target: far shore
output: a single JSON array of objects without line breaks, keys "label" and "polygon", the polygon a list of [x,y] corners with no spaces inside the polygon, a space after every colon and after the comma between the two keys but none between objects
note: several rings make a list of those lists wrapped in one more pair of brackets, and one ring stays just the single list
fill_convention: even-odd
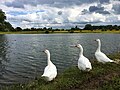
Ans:
[{"label": "far shore", "polygon": [[103,31],[99,30],[92,30],[94,31],[88,30],[80,30],[82,31],[78,30],[75,30],[71,32],[72,31],[63,30],[65,31],[53,31],[55,32],[51,31],[47,31],[49,32],[47,33],[44,31],[22,31],[10,32],[12,31],[6,32],[0,32],[0,34],[55,34],[64,33],[62,34],[67,33],[113,33],[120,34],[120,30],[116,30],[118,31],[114,30],[110,31],[110,30]]}]

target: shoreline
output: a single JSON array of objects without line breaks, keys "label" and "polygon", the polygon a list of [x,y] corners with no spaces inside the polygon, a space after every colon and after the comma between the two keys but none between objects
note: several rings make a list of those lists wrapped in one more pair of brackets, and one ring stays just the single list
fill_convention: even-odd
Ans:
[{"label": "shoreline", "polygon": [[111,33],[120,34],[120,30],[116,31],[116,30],[109,31],[111,30],[103,31],[99,30],[93,31],[95,30],[91,31],[89,30],[85,30],[79,31],[81,30],[75,30],[74,32],[64,31],[53,31],[55,32],[49,31],[49,33],[45,33],[45,31],[24,31],[10,32],[0,32],[0,34],[62,34],[66,33],[64,34],[75,33]]},{"label": "shoreline", "polygon": [[[72,66],[66,69],[60,74],[58,75],[54,81],[48,82],[44,81],[41,77],[36,78],[36,79],[29,82],[25,84],[19,84],[7,86],[2,89],[4,90],[78,90],[83,89],[81,90],[88,89],[86,90],[92,89],[96,90],[105,89],[119,89],[120,87],[120,78],[119,80],[120,74],[120,62],[119,64],[111,63],[101,64],[103,63],[98,63],[98,62],[94,60],[92,63],[93,69],[89,72],[83,72],[79,70],[76,66]],[[120,59],[120,51],[119,53],[115,53],[107,56],[114,60],[116,59]]]}]

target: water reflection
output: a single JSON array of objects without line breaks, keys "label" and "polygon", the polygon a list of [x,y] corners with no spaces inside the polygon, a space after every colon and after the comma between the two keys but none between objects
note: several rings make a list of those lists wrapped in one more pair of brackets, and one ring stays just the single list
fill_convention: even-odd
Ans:
[{"label": "water reflection", "polygon": [[0,35],[0,60],[3,60],[7,61],[6,56],[8,46],[8,42],[6,36],[4,35]]},{"label": "water reflection", "polygon": [[7,54],[8,53],[7,50],[9,48],[7,39],[5,35],[0,35],[0,82],[1,84],[4,80],[4,75],[6,72],[5,63],[9,62],[9,60]]}]

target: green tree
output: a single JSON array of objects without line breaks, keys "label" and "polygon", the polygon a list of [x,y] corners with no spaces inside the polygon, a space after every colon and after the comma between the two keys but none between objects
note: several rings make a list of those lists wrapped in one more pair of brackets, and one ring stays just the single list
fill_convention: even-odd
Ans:
[{"label": "green tree", "polygon": [[108,25],[107,24],[106,29],[112,31],[113,28],[112,25]]},{"label": "green tree", "polygon": [[0,9],[0,23],[3,23],[6,19],[5,12],[2,11],[2,9]]},{"label": "green tree", "polygon": [[46,30],[45,33],[48,34],[49,32],[49,30]]},{"label": "green tree", "polygon": [[84,30],[92,30],[92,25],[90,24],[86,24],[84,28]]},{"label": "green tree", "polygon": [[113,29],[115,29],[116,31],[119,30],[119,26],[115,25],[114,24]]},{"label": "green tree", "polygon": [[4,22],[5,26],[5,30],[3,31],[14,31],[14,29],[10,23],[8,22]]},{"label": "green tree", "polygon": [[46,26],[45,28],[44,26],[43,30],[47,30]]},{"label": "green tree", "polygon": [[13,31],[14,29],[10,23],[5,21],[6,19],[5,12],[2,11],[2,9],[0,9],[0,31]]},{"label": "green tree", "polygon": [[16,29],[14,30],[18,31],[22,31],[22,28],[20,27],[16,27]]},{"label": "green tree", "polygon": [[1,23],[0,24],[0,31],[4,31],[5,25]]},{"label": "green tree", "polygon": [[78,26],[75,26],[75,30],[79,30]]}]

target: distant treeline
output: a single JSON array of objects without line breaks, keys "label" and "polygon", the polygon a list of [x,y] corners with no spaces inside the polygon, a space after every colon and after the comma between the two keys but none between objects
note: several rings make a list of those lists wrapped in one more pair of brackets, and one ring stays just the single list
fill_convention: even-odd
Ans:
[{"label": "distant treeline", "polygon": [[109,30],[120,30],[120,26],[116,25],[106,25],[94,26],[95,25],[92,26],[91,24],[87,24],[86,26],[85,24],[84,30],[100,30],[104,31]]},{"label": "distant treeline", "polygon": [[4,12],[3,13],[2,9],[0,9],[0,31],[8,32],[11,31],[44,31],[45,33],[49,33],[51,30],[51,32],[58,31],[67,31],[71,33],[75,32],[73,31],[78,31],[82,32],[82,30],[91,30],[91,31],[95,30],[99,30],[103,31],[112,30],[110,31],[115,30],[120,30],[120,26],[116,25],[105,25],[97,26],[89,24],[86,24],[84,28],[82,29],[77,26],[73,27],[69,29],[53,29],[52,27],[48,28],[47,27],[41,28],[29,28],[23,29],[20,27],[13,28],[11,24],[8,22],[4,20],[6,20],[6,16]]},{"label": "distant treeline", "polygon": [[119,31],[120,30],[120,26],[116,25],[108,25],[94,26],[93,24],[93,26],[90,24],[86,24],[84,28],[82,29],[77,26],[74,27],[70,29],[53,29],[52,27],[50,28],[45,28],[47,27],[41,28],[32,28],[22,29],[21,27],[17,27],[13,30],[16,31],[44,31],[46,33],[57,31],[67,31],[71,33],[75,32],[73,31],[78,31],[82,32],[84,30],[97,31],[98,30],[105,31],[110,30],[110,31],[114,30]]}]

